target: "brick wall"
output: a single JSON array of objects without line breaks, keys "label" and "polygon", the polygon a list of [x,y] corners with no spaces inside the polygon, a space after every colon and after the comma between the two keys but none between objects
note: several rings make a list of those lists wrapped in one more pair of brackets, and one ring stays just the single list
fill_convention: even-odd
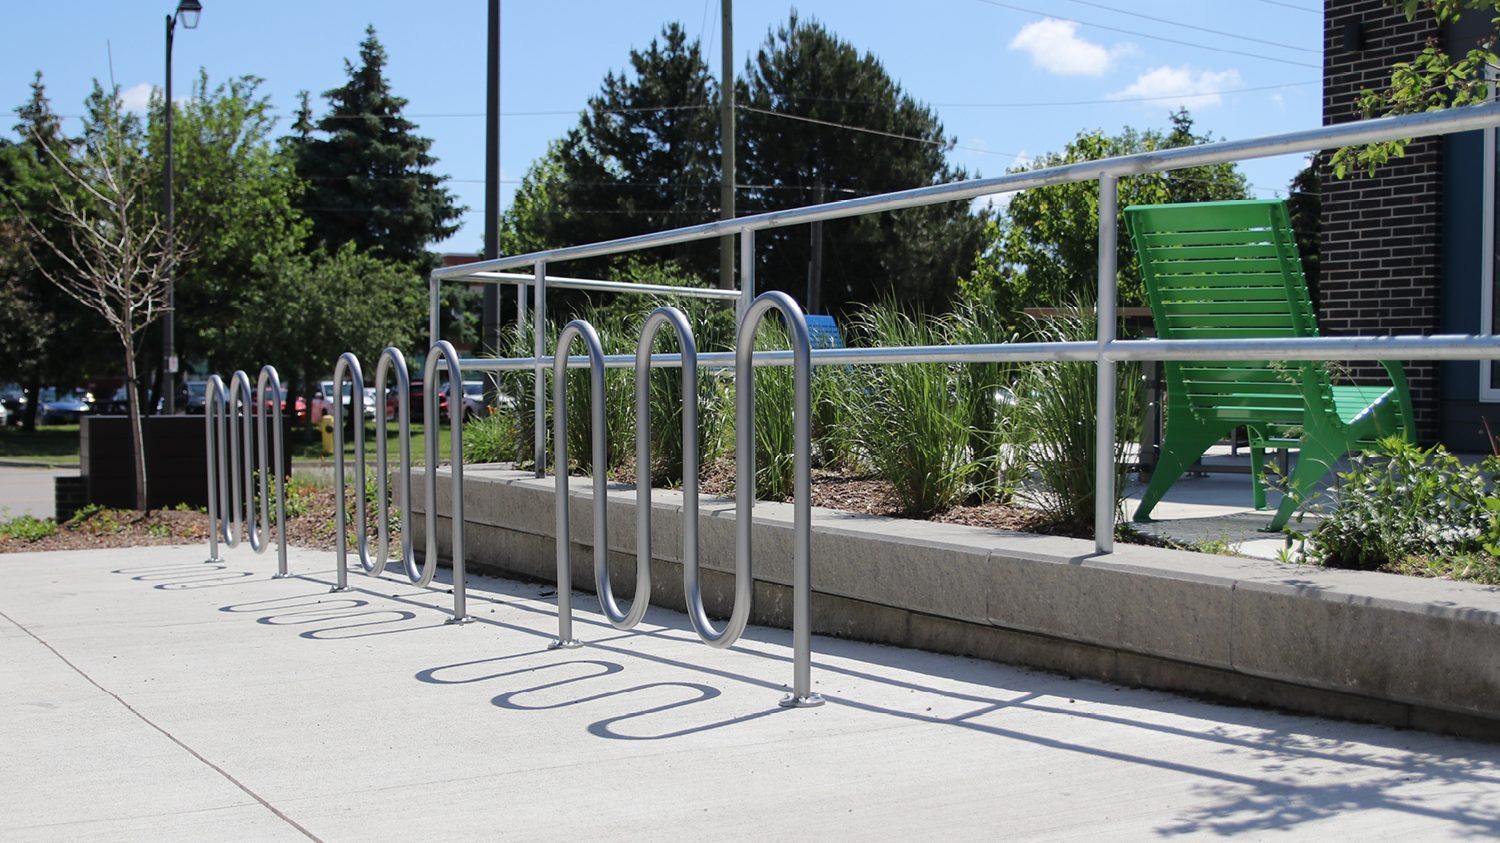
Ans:
[{"label": "brick wall", "polygon": [[[1329,171],[1322,173],[1320,325],[1325,336],[1438,332],[1442,258],[1442,139],[1425,138],[1408,145],[1405,157],[1391,161],[1372,177],[1361,172],[1336,180]],[[1358,96],[1362,89],[1383,87],[1393,62],[1411,58],[1430,37],[1440,36],[1440,28],[1428,14],[1410,22],[1385,0],[1325,0],[1323,123],[1330,124],[1359,119]],[[1405,367],[1411,386],[1419,436],[1426,443],[1437,436],[1438,369],[1435,363],[1409,362]],[[1362,24],[1363,49],[1356,52],[1344,48],[1345,24],[1353,19]],[[1355,380],[1383,375],[1378,363],[1353,365]]]}]

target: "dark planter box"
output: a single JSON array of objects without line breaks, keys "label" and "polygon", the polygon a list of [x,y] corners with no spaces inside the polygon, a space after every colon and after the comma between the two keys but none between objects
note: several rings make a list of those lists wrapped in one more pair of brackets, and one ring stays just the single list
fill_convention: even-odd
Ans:
[{"label": "dark planter box", "polygon": [[[148,491],[148,506],[154,509],[180,504],[207,506],[206,447],[204,416],[144,416],[142,423]],[[132,448],[128,416],[84,416],[80,424],[80,466],[87,502],[104,506],[130,508],[135,507],[135,493]],[[289,475],[291,462],[289,449],[282,470]],[[250,458],[255,459],[255,449],[250,447]],[[285,441],[290,443],[289,422]]]}]

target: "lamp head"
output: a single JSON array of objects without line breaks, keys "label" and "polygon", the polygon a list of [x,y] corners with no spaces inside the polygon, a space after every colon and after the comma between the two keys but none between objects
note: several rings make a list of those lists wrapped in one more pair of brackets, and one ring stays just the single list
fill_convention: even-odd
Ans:
[{"label": "lamp head", "polygon": [[202,6],[199,0],[180,0],[176,12],[176,16],[186,29],[193,29],[197,27],[202,10]]}]

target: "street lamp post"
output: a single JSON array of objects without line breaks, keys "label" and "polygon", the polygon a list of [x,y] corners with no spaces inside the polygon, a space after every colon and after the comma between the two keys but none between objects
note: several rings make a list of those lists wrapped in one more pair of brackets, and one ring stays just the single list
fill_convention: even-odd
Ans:
[{"label": "street lamp post", "polygon": [[[174,14],[166,16],[165,98],[164,102],[165,124],[164,227],[169,255],[174,246],[174,206],[173,187],[174,175],[172,69],[172,50],[175,25],[179,18],[186,29],[196,29],[203,8],[199,0],[180,0]],[[162,396],[164,412],[173,415],[177,410],[176,374],[179,368],[175,350],[175,267],[170,267],[167,282],[167,305],[163,322]]]}]

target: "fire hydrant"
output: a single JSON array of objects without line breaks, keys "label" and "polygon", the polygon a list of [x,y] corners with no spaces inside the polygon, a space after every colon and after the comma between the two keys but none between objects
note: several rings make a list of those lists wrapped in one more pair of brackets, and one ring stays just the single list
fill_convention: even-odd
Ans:
[{"label": "fire hydrant", "polygon": [[319,422],[319,427],[321,432],[322,442],[322,447],[324,456],[331,456],[334,452],[334,441],[335,423],[332,414],[324,414]]}]

